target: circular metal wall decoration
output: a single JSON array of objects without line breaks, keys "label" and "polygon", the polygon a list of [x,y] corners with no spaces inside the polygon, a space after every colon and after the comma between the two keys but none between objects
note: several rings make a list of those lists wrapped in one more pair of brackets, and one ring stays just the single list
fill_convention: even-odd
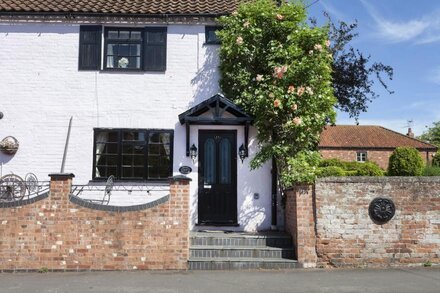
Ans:
[{"label": "circular metal wall decoration", "polygon": [[192,172],[192,168],[188,166],[182,166],[179,168],[179,172],[184,175],[190,174]]},{"label": "circular metal wall decoration", "polygon": [[373,199],[369,206],[369,214],[373,221],[377,223],[378,224],[384,224],[391,220],[393,217],[395,213],[395,206],[392,200],[391,199],[383,198],[376,198],[374,199]]},{"label": "circular metal wall decoration", "polygon": [[0,142],[0,149],[3,153],[7,154],[12,155],[16,153],[19,147],[19,143],[17,139],[11,136],[7,136],[1,141]]}]

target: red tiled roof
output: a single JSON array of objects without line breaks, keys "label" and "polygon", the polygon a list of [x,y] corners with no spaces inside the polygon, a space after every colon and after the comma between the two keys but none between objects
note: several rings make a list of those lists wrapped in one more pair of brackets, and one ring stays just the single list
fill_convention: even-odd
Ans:
[{"label": "red tiled roof", "polygon": [[406,146],[407,147],[413,147],[419,149],[432,149],[434,152],[438,147],[407,136],[383,127],[379,126],[342,125],[338,125],[336,126],[326,126],[321,134],[320,142],[318,147],[321,148],[393,148]]},{"label": "red tiled roof", "polygon": [[230,13],[236,9],[240,0],[0,0],[0,12],[17,12],[60,13],[91,13],[114,14],[225,14]]}]

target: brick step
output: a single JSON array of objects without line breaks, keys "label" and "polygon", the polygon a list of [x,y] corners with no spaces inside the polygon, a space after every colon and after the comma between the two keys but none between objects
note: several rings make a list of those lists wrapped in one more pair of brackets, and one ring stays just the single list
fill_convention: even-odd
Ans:
[{"label": "brick step", "polygon": [[297,268],[298,263],[294,260],[281,259],[261,258],[195,258],[190,258],[188,264],[189,262],[189,270],[241,270],[264,269],[270,270],[279,269],[293,269]]},{"label": "brick step", "polygon": [[241,246],[239,247],[248,246],[252,247],[259,246],[279,247],[292,248],[292,240],[289,234],[281,233],[268,232],[256,233],[250,233],[238,232],[234,233],[218,232],[191,232],[190,237],[190,246],[207,246],[211,245],[216,246]]},{"label": "brick step", "polygon": [[283,248],[263,246],[259,247],[257,246],[253,247],[245,246],[242,247],[238,246],[213,246],[211,245],[207,246],[190,246],[190,257],[193,258],[260,258],[283,259],[294,259],[294,248]]}]

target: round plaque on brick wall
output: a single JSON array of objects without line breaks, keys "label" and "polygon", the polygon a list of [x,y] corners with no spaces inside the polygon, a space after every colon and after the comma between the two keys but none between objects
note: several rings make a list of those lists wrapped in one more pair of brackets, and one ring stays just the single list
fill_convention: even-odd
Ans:
[{"label": "round plaque on brick wall", "polygon": [[369,206],[369,214],[372,220],[378,224],[384,224],[391,220],[393,217],[395,213],[395,206],[392,200],[391,199],[383,198],[377,198],[373,199]]}]

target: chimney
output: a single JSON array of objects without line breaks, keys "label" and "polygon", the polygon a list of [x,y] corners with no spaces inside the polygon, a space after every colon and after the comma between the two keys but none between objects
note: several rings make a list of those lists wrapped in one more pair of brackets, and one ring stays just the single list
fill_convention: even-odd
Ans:
[{"label": "chimney", "polygon": [[408,128],[408,133],[406,135],[409,137],[414,138],[415,134],[414,136],[414,133],[413,133],[411,128]]}]

